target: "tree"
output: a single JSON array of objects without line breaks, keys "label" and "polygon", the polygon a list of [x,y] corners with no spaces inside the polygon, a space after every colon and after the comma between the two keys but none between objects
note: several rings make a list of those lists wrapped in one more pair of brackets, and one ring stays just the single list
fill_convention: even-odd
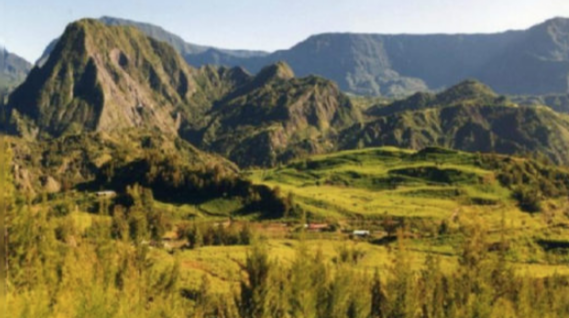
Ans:
[{"label": "tree", "polygon": [[125,214],[123,206],[118,205],[114,207],[113,215],[112,230],[112,237],[124,240],[128,240],[129,236],[129,223]]},{"label": "tree", "polygon": [[194,223],[192,227],[188,232],[187,235],[188,243],[190,248],[195,249],[201,247],[203,244],[203,236],[198,225]]},{"label": "tree", "polygon": [[129,210],[129,215],[128,219],[130,236],[133,241],[137,244],[141,243],[149,238],[148,225],[147,219],[145,214],[140,210],[135,207]]},{"label": "tree", "polygon": [[270,289],[269,274],[270,276],[271,266],[267,251],[256,242],[248,255],[245,266],[246,278],[240,283],[241,289],[240,297],[237,302],[240,315],[243,318],[266,318],[270,317],[267,307]]},{"label": "tree", "polygon": [[149,225],[151,238],[155,241],[160,241],[170,226],[170,221],[168,217],[164,211],[158,210],[153,210],[147,213],[148,225]]},{"label": "tree", "polygon": [[416,294],[414,273],[411,266],[411,259],[405,244],[404,231],[401,227],[397,232],[398,242],[398,248],[391,269],[392,279],[390,282],[389,288],[391,295],[390,304],[390,313],[387,317],[402,318],[409,318],[414,317],[417,309],[417,301]]},{"label": "tree", "polygon": [[0,219],[0,311],[6,312],[4,304],[7,282],[8,260],[8,231],[10,217],[9,214],[13,208],[14,198],[14,189],[11,171],[12,153],[10,147],[5,142],[5,137],[0,136]]},{"label": "tree", "polygon": [[290,312],[292,317],[300,317],[307,318],[316,317],[317,313],[317,304],[318,300],[315,288],[316,282],[318,278],[315,274],[316,270],[316,261],[310,256],[308,248],[305,242],[301,241],[297,249],[296,257],[291,267],[290,280],[290,289],[289,294]]},{"label": "tree", "polygon": [[374,274],[372,282],[371,295],[371,318],[386,318],[388,299],[382,284],[378,269]]}]

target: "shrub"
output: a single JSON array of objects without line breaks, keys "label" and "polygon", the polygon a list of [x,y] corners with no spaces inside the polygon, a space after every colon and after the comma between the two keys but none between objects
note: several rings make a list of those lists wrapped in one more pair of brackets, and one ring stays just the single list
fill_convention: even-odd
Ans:
[{"label": "shrub", "polygon": [[540,212],[542,211],[541,200],[540,196],[537,190],[523,186],[520,186],[513,190],[512,196],[518,203],[518,205],[522,211],[533,213]]}]

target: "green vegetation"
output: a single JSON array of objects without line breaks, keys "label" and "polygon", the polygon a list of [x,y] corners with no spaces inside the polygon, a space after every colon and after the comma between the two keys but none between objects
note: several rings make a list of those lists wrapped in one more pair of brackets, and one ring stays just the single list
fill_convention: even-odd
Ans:
[{"label": "green vegetation", "polygon": [[[7,300],[10,312],[22,317],[129,317],[135,314],[139,317],[211,317],[416,317],[510,317],[548,315],[561,318],[567,314],[564,296],[568,285],[566,226],[569,222],[566,206],[568,171],[539,161],[486,154],[473,154],[431,147],[419,152],[389,148],[364,149],[311,157],[280,168],[245,172],[253,184],[226,167],[197,169],[149,147],[146,155],[122,164],[114,158],[106,162],[88,185],[118,190],[117,196],[105,198],[74,190],[31,199],[18,192],[7,191],[10,235],[7,253],[9,261]],[[239,196],[243,191],[255,198],[255,189],[270,189],[274,203],[257,206],[259,214],[236,214],[250,199]],[[546,189],[549,181],[557,191],[540,191],[540,210],[527,213],[519,209],[528,197],[518,198],[520,183],[531,189]],[[304,223],[328,223],[327,231],[319,232],[304,228]],[[281,205],[281,220],[261,221],[272,214],[277,203]],[[371,236],[362,239],[350,234],[357,229],[370,230]]]},{"label": "green vegetation", "polygon": [[206,66],[196,70],[187,65],[177,51],[166,43],[154,40],[133,27],[109,26],[95,20],[86,19],[70,24],[43,67],[34,69],[23,84],[11,94],[8,105],[10,125],[2,129],[30,140],[41,140],[98,132],[119,136],[127,129],[158,131],[163,134],[181,138],[204,150],[218,153],[242,167],[272,167],[306,156],[343,150],[382,146],[393,146],[418,150],[436,146],[468,151],[495,152],[505,154],[541,153],[557,164],[567,164],[569,156],[569,118],[544,107],[519,107],[480,82],[468,80],[437,94],[421,93],[396,102],[351,97],[341,92],[338,86],[329,80],[315,76],[296,78],[290,66],[281,61],[263,68],[254,77],[241,68],[228,69]]},{"label": "green vegetation", "polygon": [[338,145],[339,149],[352,149],[381,146],[393,146],[418,150],[431,146],[443,147],[473,152],[512,154],[540,153],[558,164],[567,164],[569,156],[567,145],[569,141],[569,119],[566,115],[555,112],[545,107],[519,107],[504,97],[498,96],[486,86],[476,81],[466,81],[436,95],[432,94],[420,93],[401,101],[368,109],[367,113],[371,118],[363,125],[356,125],[344,131]]},{"label": "green vegetation", "polygon": [[240,86],[216,103],[207,117],[207,123],[198,129],[192,128],[186,130],[183,135],[201,148],[217,152],[241,166],[272,166],[299,156],[318,152],[329,151],[333,146],[325,141],[339,133],[343,129],[361,120],[361,114],[352,104],[349,98],[340,92],[336,85],[329,81],[318,77],[294,78],[294,74],[288,65],[280,63],[266,67],[254,77],[243,79]]},{"label": "green vegetation", "polygon": [[[438,94],[420,94],[395,102],[345,96],[334,83],[319,77],[295,78],[291,67],[281,62],[266,67],[254,77],[241,69],[206,67],[191,70],[172,47],[147,37],[133,27],[109,27],[90,19],[71,24],[42,68],[35,68],[26,82],[10,97],[11,124],[2,128],[20,136],[0,136],[0,220],[7,223],[0,244],[2,288],[11,317],[313,317],[381,318],[386,317],[566,317],[569,280],[569,169],[560,165],[569,159],[569,118],[542,107],[520,107],[476,81],[466,81]],[[492,153],[524,154],[518,157]]]}]

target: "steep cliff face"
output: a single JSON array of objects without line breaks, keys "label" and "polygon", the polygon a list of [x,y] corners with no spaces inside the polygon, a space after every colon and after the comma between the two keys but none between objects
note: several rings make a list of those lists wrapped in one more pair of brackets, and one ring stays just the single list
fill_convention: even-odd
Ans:
[{"label": "steep cliff face", "polygon": [[314,35],[289,49],[278,51],[266,56],[252,56],[241,58],[224,54],[219,51],[208,51],[189,56],[187,60],[195,66],[210,63],[231,66],[242,66],[255,74],[265,65],[281,60],[287,62],[299,76],[318,75],[335,81],[343,91],[366,95],[401,96],[420,91],[445,89],[467,78],[475,78],[488,84],[500,94],[545,94],[569,92],[568,76],[569,72],[568,54],[569,50],[569,19],[555,18],[526,30],[489,34],[431,34],[419,35],[363,34],[335,33]]},{"label": "steep cliff face", "polygon": [[565,93],[569,92],[569,19],[556,18],[547,21],[528,30],[514,43],[492,59],[480,69],[476,76],[500,92],[511,94],[538,94]]},{"label": "steep cliff face", "polygon": [[84,131],[116,131],[126,128],[136,127],[156,129],[165,133],[176,134],[179,124],[180,116],[176,109],[179,105],[187,105],[197,86],[194,82],[192,71],[175,51],[170,46],[147,37],[135,28],[119,27],[108,27],[94,20],[83,20],[69,25],[45,65],[33,69],[28,78],[10,97],[9,108],[15,111],[17,115],[29,119],[43,133],[53,136]]}]

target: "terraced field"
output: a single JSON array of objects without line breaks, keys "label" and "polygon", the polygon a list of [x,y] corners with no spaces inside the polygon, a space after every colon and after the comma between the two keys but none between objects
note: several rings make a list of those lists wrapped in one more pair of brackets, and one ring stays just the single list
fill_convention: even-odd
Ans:
[{"label": "terraced field", "polygon": [[381,218],[386,215],[410,218],[419,218],[446,219],[460,212],[481,206],[514,206],[513,202],[510,198],[510,190],[502,187],[495,178],[494,172],[480,168],[476,163],[477,159],[476,155],[439,149],[432,149],[421,152],[414,152],[392,148],[378,148],[363,150],[342,152],[326,156],[319,156],[296,162],[278,169],[254,171],[250,172],[250,178],[256,182],[280,187],[283,191],[293,193],[297,203],[312,217],[326,219]]}]

